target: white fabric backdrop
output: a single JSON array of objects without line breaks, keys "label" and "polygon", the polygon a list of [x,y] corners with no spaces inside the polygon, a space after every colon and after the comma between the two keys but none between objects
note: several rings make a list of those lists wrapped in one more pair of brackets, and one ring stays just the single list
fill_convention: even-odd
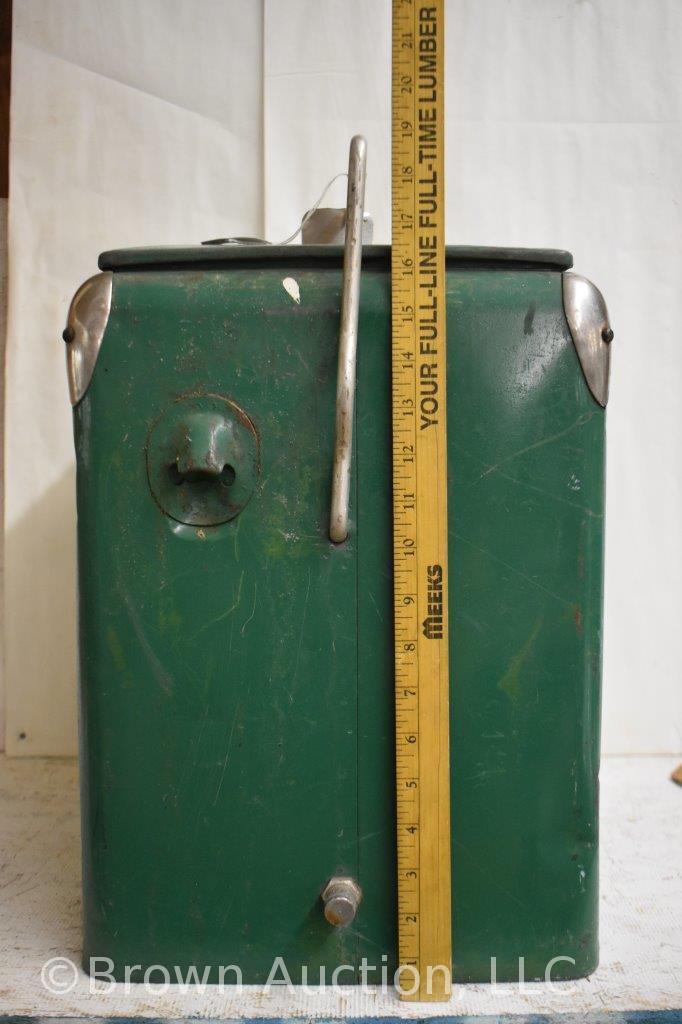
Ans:
[{"label": "white fabric backdrop", "polygon": [[[24,0],[15,6],[10,217],[10,294],[8,354],[6,595],[8,750],[31,753],[71,751],[75,736],[74,508],[71,429],[60,335],[71,293],[94,269],[98,251],[120,245],[197,240],[226,233],[263,234],[274,242],[288,235],[330,177],[345,166],[349,136],[361,130],[370,145],[367,205],[375,219],[377,241],[389,240],[390,3],[386,0],[144,0]],[[682,77],[677,70],[682,8],[678,0],[448,0],[447,106],[448,232],[449,242],[563,247],[573,251],[577,269],[593,278],[606,294],[615,331],[608,433],[604,748],[612,752],[662,752],[682,749],[682,547],[680,539],[682,426],[681,265]],[[329,197],[330,205],[343,205],[343,181]]]}]

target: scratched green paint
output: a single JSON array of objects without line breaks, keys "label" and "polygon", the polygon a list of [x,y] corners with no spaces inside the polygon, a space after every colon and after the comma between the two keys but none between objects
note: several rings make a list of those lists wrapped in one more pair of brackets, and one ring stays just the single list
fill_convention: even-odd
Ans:
[{"label": "scratched green paint", "polygon": [[508,668],[499,684],[500,689],[506,692],[512,700],[518,700],[520,696],[522,683],[528,677],[524,670],[540,629],[542,619],[541,615],[532,631],[518,653],[511,658]]},{"label": "scratched green paint", "polygon": [[[327,539],[341,268],[339,251],[292,249],[206,256],[204,250],[115,254],[103,260],[116,268],[112,314],[90,389],[74,413],[78,470],[85,926],[84,956],[110,956],[122,977],[124,964],[241,965],[245,982],[265,981],[275,955],[283,956],[295,981],[302,963],[316,979],[319,966],[395,963],[389,280],[387,251],[369,249],[363,273],[350,540],[336,549]],[[450,249],[448,260],[449,420],[452,707],[453,929],[456,979],[488,979],[493,955],[499,980],[518,977],[518,957],[524,957],[526,978],[541,976],[552,956],[573,957],[555,966],[553,977],[583,975],[596,965],[597,829],[604,417],[585,385],[560,307],[563,255]],[[149,491],[145,465],[148,431],[175,398],[204,392],[225,395],[248,412],[260,435],[262,468],[254,497],[235,521],[199,531],[164,517]],[[358,877],[366,893],[355,923],[344,931],[325,924],[318,897],[326,878],[341,871]],[[300,288],[300,306],[282,287],[284,276],[295,276]]]}]

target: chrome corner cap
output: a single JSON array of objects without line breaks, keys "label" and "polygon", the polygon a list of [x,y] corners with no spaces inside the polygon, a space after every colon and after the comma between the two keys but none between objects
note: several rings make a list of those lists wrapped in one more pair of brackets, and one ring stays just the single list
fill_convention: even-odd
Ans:
[{"label": "chrome corner cap", "polygon": [[110,270],[97,274],[85,281],[77,291],[70,305],[64,337],[66,344],[67,372],[70,400],[73,406],[77,405],[85,395],[92,377],[110,314],[113,285],[113,274]]},{"label": "chrome corner cap", "polygon": [[586,278],[573,272],[564,272],[563,277],[563,304],[566,318],[588,388],[598,403],[603,407],[607,405],[609,388],[611,342],[613,335],[604,298],[598,288]]}]

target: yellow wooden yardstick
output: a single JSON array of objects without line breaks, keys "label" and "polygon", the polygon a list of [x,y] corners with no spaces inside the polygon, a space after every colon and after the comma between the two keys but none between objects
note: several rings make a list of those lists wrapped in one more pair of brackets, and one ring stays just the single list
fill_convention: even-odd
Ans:
[{"label": "yellow wooden yardstick", "polygon": [[451,845],[450,822],[446,386],[446,334],[444,167],[444,3],[393,0],[392,85],[392,359],[397,817],[400,991],[404,999],[440,1001],[450,998],[451,946]]}]

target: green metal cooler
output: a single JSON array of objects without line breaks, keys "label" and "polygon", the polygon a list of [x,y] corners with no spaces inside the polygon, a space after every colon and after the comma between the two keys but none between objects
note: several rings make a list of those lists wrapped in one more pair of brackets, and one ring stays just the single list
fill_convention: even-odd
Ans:
[{"label": "green metal cooler", "polygon": [[[193,966],[217,983],[221,966],[238,965],[245,983],[264,982],[280,956],[294,982],[349,964],[342,981],[377,981],[396,966],[391,436],[390,249],[364,246],[348,540],[338,545],[328,539],[343,249],[334,245],[227,245],[109,251],[73,301],[66,334],[77,460],[79,566],[85,966],[125,977],[126,968],[164,965],[172,976]],[[447,249],[447,275],[453,932],[454,980],[479,981],[526,978],[586,976],[597,963],[597,845],[604,485],[604,426],[610,334],[604,303],[596,288],[570,271],[571,256],[561,251],[454,247]],[[357,885],[357,898],[341,927],[326,919],[330,882]]]}]

